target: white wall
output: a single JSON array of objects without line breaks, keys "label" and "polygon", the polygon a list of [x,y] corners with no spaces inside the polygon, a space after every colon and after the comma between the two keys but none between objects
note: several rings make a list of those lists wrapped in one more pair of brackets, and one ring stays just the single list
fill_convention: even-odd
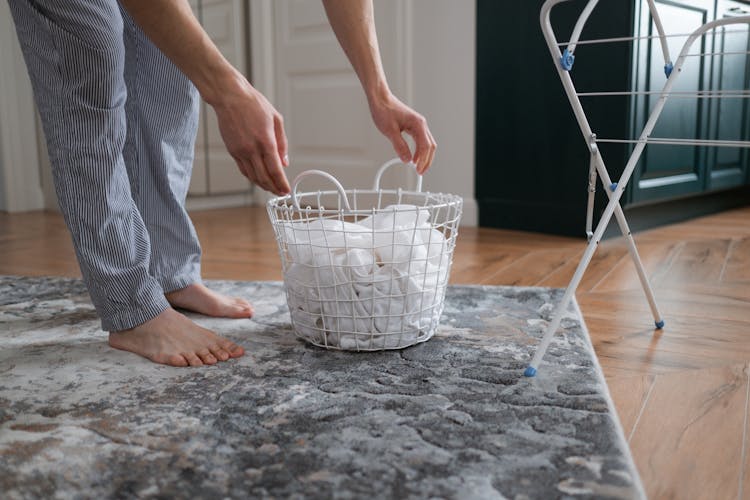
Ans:
[{"label": "white wall", "polygon": [[36,119],[30,82],[25,67],[7,2],[0,1],[0,79],[0,211],[21,211],[44,209],[44,201],[39,173],[39,157],[37,140]]},{"label": "white wall", "polygon": [[435,162],[425,178],[425,185],[428,190],[458,194],[464,197],[464,213],[461,225],[478,225],[478,215],[474,184],[475,72],[476,7],[474,1],[438,0],[413,0],[413,5],[411,37],[412,63],[412,81],[411,98],[413,106],[426,117],[438,145]]}]

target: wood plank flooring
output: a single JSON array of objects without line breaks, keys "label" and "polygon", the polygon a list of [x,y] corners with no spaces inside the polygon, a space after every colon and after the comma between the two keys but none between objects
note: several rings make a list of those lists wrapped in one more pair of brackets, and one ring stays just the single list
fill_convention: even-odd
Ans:
[{"label": "wood plank flooring", "polygon": [[[650,498],[701,499],[750,499],[750,419],[748,413],[750,386],[750,206],[635,234],[636,243],[666,323],[664,330],[654,331],[653,320],[623,238],[604,241],[595,254],[576,294],[636,463]],[[585,247],[585,240],[487,228],[461,228],[451,276],[452,283],[566,287]],[[203,268],[206,279],[271,280],[282,279],[274,235],[263,208],[253,207],[194,212],[192,216],[204,248]],[[0,274],[80,276],[63,218],[53,213],[0,214]]]}]

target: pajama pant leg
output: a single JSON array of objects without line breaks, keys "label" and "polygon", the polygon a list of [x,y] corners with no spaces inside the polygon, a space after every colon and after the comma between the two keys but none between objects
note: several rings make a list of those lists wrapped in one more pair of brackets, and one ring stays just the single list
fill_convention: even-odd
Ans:
[{"label": "pajama pant leg", "polygon": [[150,274],[156,278],[165,292],[170,292],[200,281],[200,264],[201,250],[195,230],[184,206],[191,175],[200,100],[197,90],[184,74],[152,43],[125,10],[121,8],[124,25],[125,63],[125,81],[129,97],[125,105],[128,127],[123,153],[130,180],[131,193],[146,225],[151,242]]},{"label": "pajama pant leg", "polygon": [[169,306],[158,281],[149,274],[151,247],[146,227],[131,194],[129,181],[122,154],[126,133],[124,65],[123,23],[116,0],[9,0],[19,39],[34,89],[35,97],[41,116],[51,162],[55,188],[62,212],[70,231],[83,277],[105,330],[114,331],[132,328],[153,318]]}]

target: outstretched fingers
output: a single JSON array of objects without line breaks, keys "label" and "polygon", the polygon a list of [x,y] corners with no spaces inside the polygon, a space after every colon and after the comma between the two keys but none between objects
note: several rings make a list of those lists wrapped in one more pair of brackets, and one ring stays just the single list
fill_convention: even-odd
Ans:
[{"label": "outstretched fingers", "polygon": [[221,134],[228,151],[235,160],[242,174],[262,188],[278,195],[287,194],[290,190],[283,168],[288,162],[287,157],[288,145],[282,117],[260,92],[256,91],[246,80],[240,79],[238,87],[232,87],[228,93],[212,104],[215,110]]},{"label": "outstretched fingers", "polygon": [[[396,153],[403,162],[411,161],[415,163],[417,172],[422,175],[429,169],[433,161],[436,148],[436,143],[424,117],[403,103],[391,94],[384,98],[378,97],[370,100],[370,109],[375,125],[391,142]],[[413,138],[415,146],[413,156],[410,149],[402,134],[404,132]]]},{"label": "outstretched fingers", "polygon": [[248,160],[241,157],[235,156],[234,158],[237,165],[241,173],[253,183],[259,185],[260,185],[258,179],[251,162]]},{"label": "outstretched fingers", "polygon": [[389,134],[389,138],[396,153],[403,163],[407,163],[412,161],[412,157],[410,149],[408,144],[401,134],[401,130],[397,128]]},{"label": "outstretched fingers", "polygon": [[263,161],[265,166],[273,187],[273,192],[279,195],[288,194],[291,190],[282,165],[281,158],[278,153],[277,148],[268,145],[264,148]]},{"label": "outstretched fingers", "polygon": [[255,184],[265,190],[278,195],[288,194],[291,190],[280,160],[274,146],[263,147],[263,151],[274,150],[269,154],[263,154],[259,152],[249,152],[235,156],[235,160],[242,174]]},{"label": "outstretched fingers", "polygon": [[274,129],[278,151],[278,156],[281,160],[283,166],[285,167],[289,166],[288,151],[288,143],[283,124],[283,119],[281,115],[277,113],[274,117]]},{"label": "outstretched fingers", "polygon": [[272,180],[269,175],[262,156],[258,153],[253,153],[249,160],[251,164],[259,186],[265,190],[276,193]]},{"label": "outstretched fingers", "polygon": [[428,170],[432,163],[437,145],[428,127],[426,120],[422,116],[417,116],[412,126],[407,131],[414,139],[416,146],[413,160],[416,165],[417,172],[421,175]]}]

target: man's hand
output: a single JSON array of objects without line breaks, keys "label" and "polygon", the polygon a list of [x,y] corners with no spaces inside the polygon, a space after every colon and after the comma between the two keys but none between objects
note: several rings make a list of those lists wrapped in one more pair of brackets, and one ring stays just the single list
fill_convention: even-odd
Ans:
[{"label": "man's hand", "polygon": [[[424,174],[431,164],[433,160],[436,148],[436,143],[429,129],[424,117],[407,106],[390,93],[385,98],[370,99],[370,108],[374,123],[377,127],[391,142],[394,149],[403,162],[413,161],[419,174]],[[412,155],[408,145],[401,133],[406,132],[414,139],[416,152]]]},{"label": "man's hand", "polygon": [[161,0],[120,0],[122,4],[158,48],[195,84],[204,100],[213,107],[217,115],[220,131],[228,151],[234,158],[243,174],[261,187],[278,195],[290,193],[290,188],[282,167],[288,165],[287,154],[287,143],[281,116],[260,92],[254,89],[250,84],[221,54],[194,16],[187,1]]},{"label": "man's hand", "polygon": [[[373,119],[377,127],[391,142],[396,152],[404,162],[412,161],[416,163],[418,172],[422,174],[429,168],[433,160],[436,144],[423,117],[397,99],[389,89],[382,65],[375,26],[372,0],[323,0],[327,16],[339,42],[357,74],[367,98]],[[406,142],[402,136],[402,131],[411,135],[417,145],[413,156]]]},{"label": "man's hand", "polygon": [[249,179],[264,189],[279,195],[289,194],[290,187],[282,166],[288,166],[287,143],[282,117],[263,95],[251,86],[241,75],[237,75],[235,89],[211,103],[216,113],[220,131],[228,152],[235,160],[241,172]]}]

